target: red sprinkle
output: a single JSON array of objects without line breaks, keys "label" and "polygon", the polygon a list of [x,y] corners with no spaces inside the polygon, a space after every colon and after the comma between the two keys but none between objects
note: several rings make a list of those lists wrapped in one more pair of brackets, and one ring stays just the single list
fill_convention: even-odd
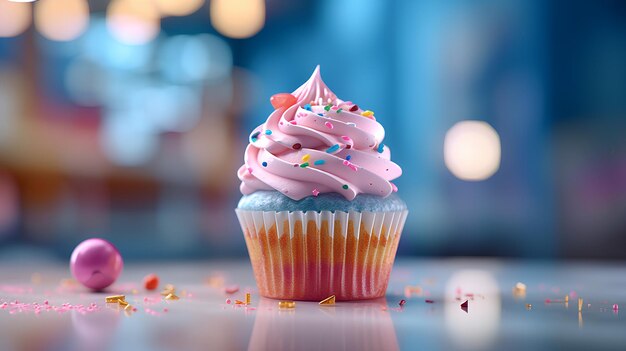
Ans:
[{"label": "red sprinkle", "polygon": [[150,274],[146,276],[145,276],[143,280],[143,282],[145,289],[150,290],[156,290],[159,284],[159,277],[155,274]]},{"label": "red sprinkle", "polygon": [[434,303],[434,300],[426,299],[425,302],[430,304]]},{"label": "red sprinkle", "polygon": [[238,292],[239,290],[239,286],[237,285],[233,285],[231,286],[225,287],[224,291],[228,294],[232,294]]},{"label": "red sprinkle", "polygon": [[400,299],[399,306],[402,307],[406,304],[406,300],[402,299],[401,301]]},{"label": "red sprinkle", "polygon": [[301,148],[302,147],[300,143],[297,143],[293,145],[292,148],[297,150]]}]

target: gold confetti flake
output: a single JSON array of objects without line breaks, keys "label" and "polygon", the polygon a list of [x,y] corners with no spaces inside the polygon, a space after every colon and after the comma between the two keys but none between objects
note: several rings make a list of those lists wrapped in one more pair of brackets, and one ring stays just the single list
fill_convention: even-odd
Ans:
[{"label": "gold confetti flake", "polygon": [[294,301],[279,301],[278,303],[278,307],[281,309],[294,309],[296,305],[296,302]]},{"label": "gold confetti flake", "polygon": [[119,305],[123,306],[127,306],[130,304],[124,300],[119,300],[117,301]]},{"label": "gold confetti flake", "polygon": [[564,297],[565,303],[567,303],[569,302],[569,295],[565,295],[565,299]]},{"label": "gold confetti flake", "polygon": [[336,299],[335,295],[332,295],[328,297],[319,302],[319,305],[335,305]]},{"label": "gold confetti flake", "polygon": [[405,297],[411,297],[412,295],[416,295],[420,296],[422,293],[422,288],[419,286],[413,286],[407,285],[406,287],[405,285],[404,291]]},{"label": "gold confetti flake", "polygon": [[521,282],[517,282],[519,283],[516,283],[512,290],[513,290],[513,296],[516,297],[520,297],[522,298],[526,296],[526,292],[527,288],[525,284]]},{"label": "gold confetti flake", "polygon": [[131,311],[133,310],[133,306],[129,304],[127,304],[124,309],[126,311]]},{"label": "gold confetti flake", "polygon": [[165,300],[179,300],[180,298],[176,295],[173,293],[171,293],[166,296],[165,295]]},{"label": "gold confetti flake", "polygon": [[245,296],[245,303],[246,305],[250,305],[251,303],[251,295],[250,293],[246,293]]},{"label": "gold confetti flake", "polygon": [[175,290],[175,286],[171,284],[166,284],[162,292],[161,291],[161,295],[166,296],[171,294],[175,294],[176,288]]},{"label": "gold confetti flake", "polygon": [[525,305],[527,310],[531,310],[532,308],[532,304],[527,304]]},{"label": "gold confetti flake", "polygon": [[109,296],[105,297],[105,302],[108,303],[118,303],[118,301],[125,301],[125,295],[111,295],[113,296]]}]

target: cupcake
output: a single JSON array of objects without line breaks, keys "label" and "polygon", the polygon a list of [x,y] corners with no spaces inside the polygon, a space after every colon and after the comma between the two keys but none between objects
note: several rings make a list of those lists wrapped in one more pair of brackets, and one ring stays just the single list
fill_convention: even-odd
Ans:
[{"label": "cupcake", "polygon": [[379,298],[385,294],[399,239],[408,212],[405,204],[396,194],[397,188],[391,181],[401,175],[401,168],[390,160],[390,149],[383,144],[384,128],[377,122],[373,112],[361,108],[352,102],[339,99],[321,80],[319,65],[308,81],[292,93],[275,94],[270,100],[275,109],[265,122],[251,133],[244,157],[244,164],[238,171],[242,196],[236,212],[242,228],[260,295],[270,298],[302,300],[320,300],[334,294],[337,300],[353,300]]}]

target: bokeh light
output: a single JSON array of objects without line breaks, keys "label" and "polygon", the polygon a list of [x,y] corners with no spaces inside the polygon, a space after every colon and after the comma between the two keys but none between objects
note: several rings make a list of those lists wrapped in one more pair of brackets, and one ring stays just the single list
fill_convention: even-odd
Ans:
[{"label": "bokeh light", "polygon": [[162,16],[185,16],[190,14],[198,10],[204,4],[204,0],[153,0],[158,10]]},{"label": "bokeh light", "polygon": [[133,45],[145,44],[154,39],[160,33],[160,15],[154,3],[150,0],[112,0],[107,7],[107,26],[113,36],[122,43]]},{"label": "bokeh light", "polygon": [[487,179],[493,175],[499,168],[501,156],[501,148],[499,135],[488,123],[481,121],[467,121],[458,122],[446,133],[444,144],[444,160],[447,167],[455,176],[462,180],[475,181]]},{"label": "bokeh light", "polygon": [[103,121],[103,126],[100,131],[102,148],[107,158],[117,165],[126,166],[137,166],[145,164],[154,157],[159,145],[158,134],[151,122],[145,115],[136,110],[130,110],[120,109],[108,113]]},{"label": "bokeh light", "polygon": [[22,33],[27,29],[31,22],[31,5],[6,1],[0,1],[0,37],[13,37]]},{"label": "bokeh light", "polygon": [[34,19],[35,25],[38,31],[45,37],[51,40],[60,41],[67,41],[75,39],[87,28],[89,21],[89,6],[86,0],[40,0],[35,4]]},{"label": "bokeh light", "polygon": [[211,22],[216,29],[222,34],[228,37],[241,39],[251,37],[261,30],[265,21],[265,4],[263,0],[212,0],[210,4],[210,14]]},{"label": "bokeh light", "polygon": [[231,72],[232,66],[232,55],[231,50],[227,43],[222,39],[216,36],[208,34],[201,35],[189,36],[184,35],[176,36],[166,39],[160,49],[159,56],[159,64],[164,76],[172,82],[183,83],[198,81],[210,81],[227,78]]}]

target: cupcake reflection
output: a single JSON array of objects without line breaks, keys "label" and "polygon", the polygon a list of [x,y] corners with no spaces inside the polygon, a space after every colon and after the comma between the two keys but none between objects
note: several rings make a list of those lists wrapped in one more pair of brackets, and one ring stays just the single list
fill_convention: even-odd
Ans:
[{"label": "cupcake reflection", "polygon": [[387,311],[387,304],[384,298],[360,302],[342,302],[332,306],[321,306],[314,302],[305,302],[297,301],[295,309],[278,309],[278,300],[262,298],[260,301],[249,345],[248,350],[360,350],[398,350],[399,348],[394,326],[391,317]]}]

